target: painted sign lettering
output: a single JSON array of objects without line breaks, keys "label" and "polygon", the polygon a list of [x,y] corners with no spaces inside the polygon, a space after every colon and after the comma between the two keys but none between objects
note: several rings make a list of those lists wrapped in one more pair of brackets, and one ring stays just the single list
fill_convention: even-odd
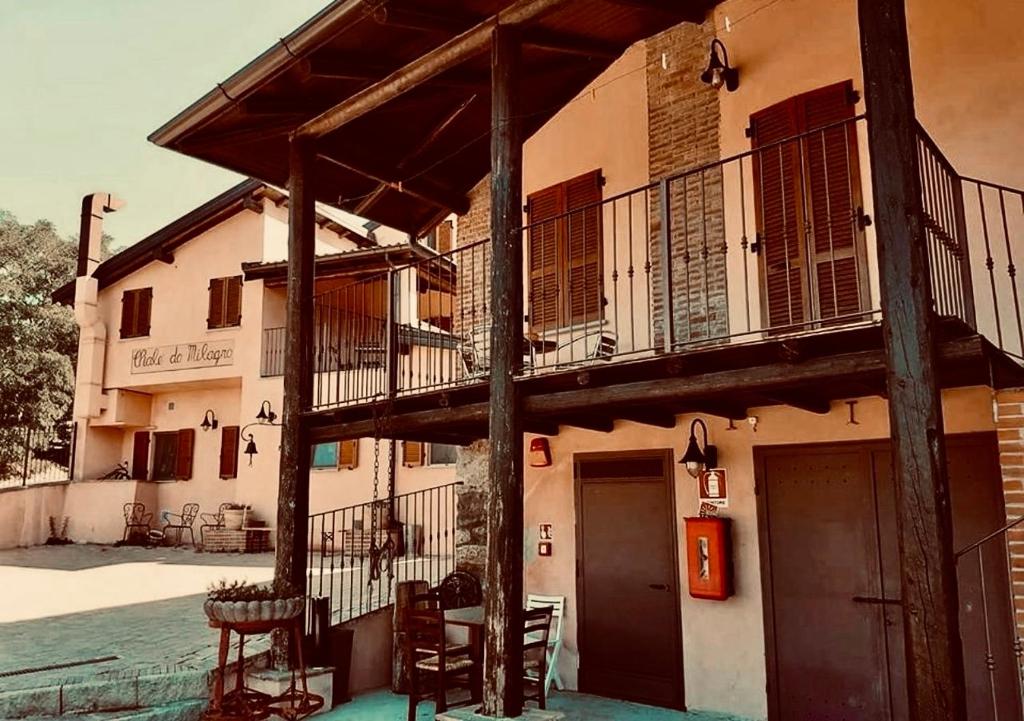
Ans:
[{"label": "painted sign lettering", "polygon": [[233,364],[233,340],[219,340],[161,346],[143,347],[132,352],[131,361],[131,374],[137,374],[203,368],[229,366]]}]

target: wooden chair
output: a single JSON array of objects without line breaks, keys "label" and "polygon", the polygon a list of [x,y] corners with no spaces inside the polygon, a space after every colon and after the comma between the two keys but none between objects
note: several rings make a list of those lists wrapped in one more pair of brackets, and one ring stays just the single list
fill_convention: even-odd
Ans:
[{"label": "wooden chair", "polygon": [[[448,709],[447,692],[449,688],[458,687],[471,689],[471,701],[476,701],[476,690],[479,686],[479,667],[470,655],[470,649],[465,646],[451,646],[446,642],[444,612],[436,593],[415,595],[406,610],[405,627],[405,658],[410,659],[408,721],[415,721],[417,707],[420,701],[434,696],[437,713],[442,713]],[[433,689],[427,681],[431,676],[434,680]]]},{"label": "wooden chair", "polygon": [[479,580],[473,575],[467,572],[457,570],[449,574],[441,581],[436,590],[440,598],[442,608],[446,610],[464,608],[481,605],[482,601],[482,588]]},{"label": "wooden chair", "polygon": [[203,525],[200,526],[201,542],[205,547],[205,540],[204,533],[206,529],[218,529],[224,527],[224,512],[226,508],[233,506],[231,502],[224,502],[219,505],[217,513],[214,514],[204,513],[199,514]]},{"label": "wooden chair", "polygon": [[545,693],[548,692],[552,683],[561,691],[564,687],[558,668],[558,659],[562,642],[562,627],[565,605],[565,596],[551,596],[528,594],[526,608],[531,609],[546,607],[551,607],[554,625],[553,631],[549,636],[549,643],[547,657],[548,672],[545,682]]},{"label": "wooden chair", "polygon": [[[548,646],[553,609],[550,605],[526,610],[523,617],[524,640],[523,645],[523,700],[536,700],[540,709],[546,709],[548,666]],[[531,686],[536,688],[535,693],[528,693]]]},{"label": "wooden chair", "polygon": [[148,538],[151,527],[152,513],[146,512],[144,503],[133,503],[129,502],[124,504],[123,509],[123,513],[125,520],[125,526],[122,540],[127,541],[134,530],[138,531]]},{"label": "wooden chair", "polygon": [[195,546],[194,533],[192,527],[200,507],[198,503],[185,503],[181,514],[166,512],[162,515],[165,522],[163,529],[164,538],[166,539],[168,530],[173,529],[177,530],[177,539],[176,546],[180,546],[183,539],[183,534],[185,531],[189,532],[192,545]]}]

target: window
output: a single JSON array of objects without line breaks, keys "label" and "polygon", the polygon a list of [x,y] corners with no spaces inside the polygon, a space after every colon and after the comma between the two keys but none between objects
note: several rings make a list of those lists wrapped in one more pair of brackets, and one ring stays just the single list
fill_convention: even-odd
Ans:
[{"label": "window", "polygon": [[450,219],[441,222],[431,231],[421,239],[422,243],[441,254],[449,253],[453,248],[453,223]]},{"label": "window", "polygon": [[404,467],[411,467],[422,466],[424,462],[424,444],[419,442],[409,441],[403,441],[402,445],[401,462]]},{"label": "window", "polygon": [[121,339],[144,337],[150,335],[150,320],[152,304],[152,288],[141,288],[123,291],[122,300],[120,335]]},{"label": "window", "polygon": [[431,443],[428,450],[428,465],[432,466],[453,465],[457,462],[457,446],[447,444]]},{"label": "window", "polygon": [[[752,148],[770,146],[753,157],[754,198],[764,322],[767,327],[782,327],[806,322],[856,314],[866,307],[867,290],[866,257],[860,224],[861,206],[856,127],[850,122],[855,115],[855,96],[851,80],[801,94],[751,115]],[[819,128],[826,128],[799,141],[782,141]]]},{"label": "window", "polygon": [[338,468],[339,458],[339,443],[335,442],[331,443],[324,443],[313,445],[312,454],[311,468],[315,470],[334,469]]},{"label": "window", "polygon": [[541,330],[598,320],[603,316],[604,298],[602,267],[602,216],[600,204],[603,180],[599,169],[531,194],[527,199],[528,227],[527,243],[529,276],[528,295],[529,320],[532,329]]},{"label": "window", "polygon": [[[188,480],[192,477],[194,444],[195,433],[194,429],[184,429],[179,431],[153,433],[153,439],[152,480]],[[138,435],[136,441],[136,449],[138,449]]]},{"label": "window", "polygon": [[209,298],[208,329],[224,328],[239,326],[241,318],[241,297],[242,275],[211,279],[209,287]]}]

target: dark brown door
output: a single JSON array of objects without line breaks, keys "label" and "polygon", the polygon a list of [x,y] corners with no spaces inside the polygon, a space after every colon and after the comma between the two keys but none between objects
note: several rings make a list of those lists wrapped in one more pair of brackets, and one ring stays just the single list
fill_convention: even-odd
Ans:
[{"label": "dark brown door", "polygon": [[[772,718],[781,721],[827,721],[844,719],[902,721],[908,718],[894,481],[891,456],[886,443],[855,445],[765,449],[758,453],[766,598],[766,630],[769,659],[769,704]],[[986,544],[980,553],[966,554],[958,565],[965,667],[968,690],[968,717],[974,721],[1020,718],[1020,697],[1016,669],[1005,547],[999,542]],[[989,434],[950,438],[947,447],[954,521],[954,547],[960,549],[1001,527],[1005,520],[995,439]],[[985,662],[989,653],[996,667],[991,674]]]},{"label": "dark brown door", "polygon": [[679,595],[670,450],[619,454],[585,454],[576,456],[579,644],[580,650],[580,690],[590,693],[674,708],[683,708],[682,659],[679,613]]}]

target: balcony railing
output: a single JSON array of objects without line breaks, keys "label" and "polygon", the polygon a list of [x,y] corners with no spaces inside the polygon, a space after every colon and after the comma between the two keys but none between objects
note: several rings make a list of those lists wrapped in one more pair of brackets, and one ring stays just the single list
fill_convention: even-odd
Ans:
[{"label": "balcony railing", "polygon": [[[525,292],[522,343],[524,376],[600,363],[833,330],[837,327],[878,322],[880,311],[870,200],[865,184],[867,121],[862,115],[792,137],[762,139],[756,149],[670,175],[660,181],[531,221],[523,228]],[[322,408],[484,382],[490,373],[491,308],[504,300],[490,297],[490,241],[484,240],[320,294],[315,299],[317,375],[313,407]],[[1024,340],[1012,239],[1024,229],[1024,195],[1015,190],[961,177],[923,129],[918,130],[918,159],[922,188],[922,207],[936,313],[980,330],[1008,351],[1020,353]]]}]

